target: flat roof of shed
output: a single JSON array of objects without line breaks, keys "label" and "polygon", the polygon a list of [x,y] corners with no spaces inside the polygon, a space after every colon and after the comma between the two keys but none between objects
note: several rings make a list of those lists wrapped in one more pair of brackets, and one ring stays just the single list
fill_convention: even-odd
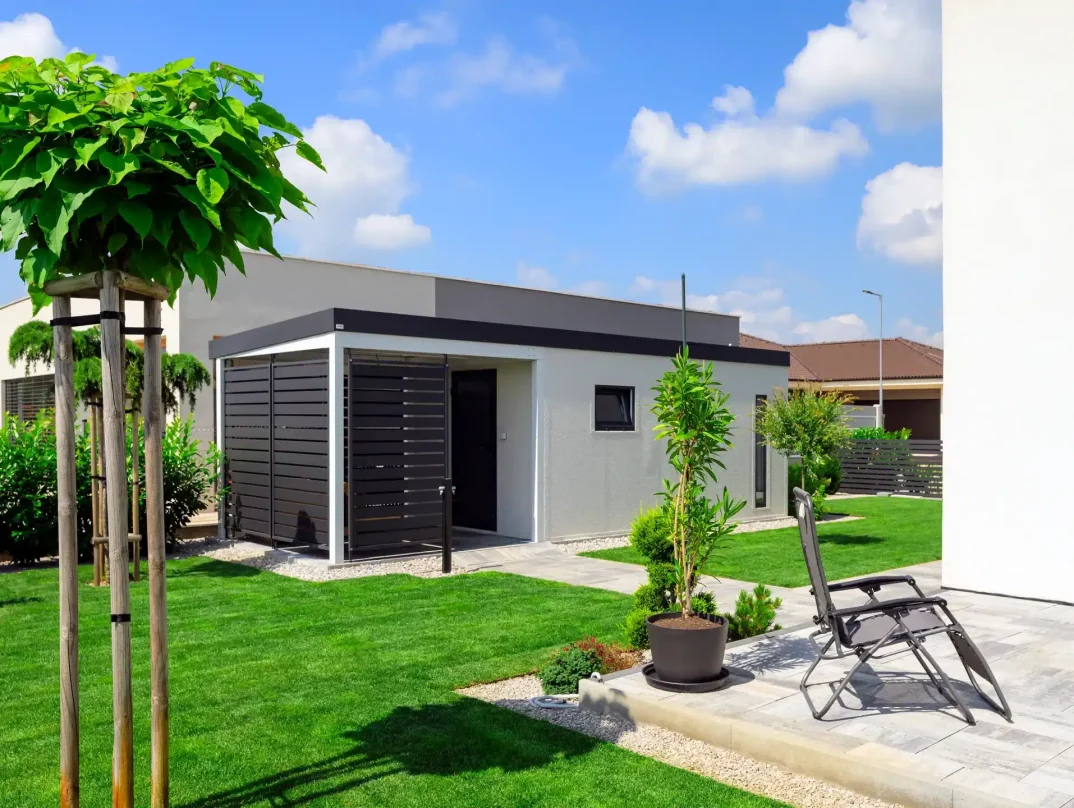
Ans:
[{"label": "flat roof of shed", "polygon": [[[211,359],[224,358],[333,332],[365,333],[407,337],[427,338],[654,356],[672,356],[679,350],[680,342],[672,340],[585,331],[359,310],[332,308],[212,340],[208,346]],[[790,367],[790,355],[787,351],[689,342],[691,356],[701,360]]]}]

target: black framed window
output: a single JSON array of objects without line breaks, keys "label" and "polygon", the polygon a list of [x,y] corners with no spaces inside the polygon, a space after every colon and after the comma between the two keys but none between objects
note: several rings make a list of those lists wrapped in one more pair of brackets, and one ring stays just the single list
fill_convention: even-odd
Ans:
[{"label": "black framed window", "polygon": [[755,481],[755,499],[754,506],[758,508],[767,507],[768,481],[767,447],[757,427],[763,408],[767,405],[768,397],[764,395],[757,395],[755,399],[755,410],[754,447],[755,457],[754,461]]},{"label": "black framed window", "polygon": [[606,386],[597,385],[595,389],[595,399],[594,410],[596,431],[634,431],[635,427],[634,406],[634,387]]},{"label": "black framed window", "polygon": [[3,381],[3,401],[4,411],[7,416],[20,418],[25,421],[33,420],[41,410],[55,407],[55,385],[54,374],[25,377]]}]

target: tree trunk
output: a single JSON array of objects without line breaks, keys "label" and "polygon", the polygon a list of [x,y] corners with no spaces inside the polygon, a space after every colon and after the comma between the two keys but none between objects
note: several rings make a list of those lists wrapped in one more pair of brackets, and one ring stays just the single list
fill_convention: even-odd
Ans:
[{"label": "tree trunk", "polygon": [[[106,470],[108,536],[109,542],[112,648],[114,745],[113,750],[113,808],[130,808],[133,804],[133,732],[131,674],[130,607],[127,515],[127,485],[126,474],[124,341],[120,319],[102,317],[101,327],[104,442]],[[100,298],[101,314],[123,311],[116,271],[104,271]]]},{"label": "tree trunk", "polygon": [[[149,571],[151,680],[152,707],[151,738],[152,749],[151,768],[152,791],[151,808],[167,808],[169,796],[169,716],[164,511],[162,459],[162,439],[163,427],[160,335],[146,333],[145,340],[143,403],[145,414],[145,461],[147,512],[146,535]],[[158,328],[161,322],[161,302],[153,300],[145,302],[144,322],[147,329]]]},{"label": "tree trunk", "polygon": [[[76,467],[74,413],[72,330],[71,325],[56,325],[54,329],[55,417],[57,462],[58,540],[60,575],[60,805],[64,808],[76,808],[79,804],[78,607],[78,585],[77,510],[75,472]],[[53,303],[53,316],[58,319],[71,317],[71,302],[69,297],[55,297]]]}]

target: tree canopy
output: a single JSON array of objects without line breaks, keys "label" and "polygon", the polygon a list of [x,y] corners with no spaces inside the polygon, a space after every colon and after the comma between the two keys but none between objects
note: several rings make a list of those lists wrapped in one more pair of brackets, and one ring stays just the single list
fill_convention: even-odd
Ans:
[{"label": "tree canopy", "polygon": [[786,392],[778,389],[774,396],[758,409],[755,421],[757,430],[766,444],[785,456],[801,455],[803,463],[803,487],[805,472],[847,445],[851,438],[844,407],[851,400],[846,394],[810,387]]},{"label": "tree canopy", "polygon": [[272,224],[284,217],[284,201],[305,212],[311,201],[282,174],[277,151],[293,146],[299,155],[323,169],[321,159],[296,126],[262,100],[262,76],[214,61],[207,69],[193,68],[194,59],[175,61],[156,71],[122,76],[111,72],[83,53],[72,53],[62,60],[12,56],[0,61],[0,250],[14,250],[36,309],[48,302],[43,287],[48,280],[115,268],[168,287],[174,295],[185,279],[201,280],[211,296],[227,260],[244,272],[240,246],[278,255],[273,243]]}]

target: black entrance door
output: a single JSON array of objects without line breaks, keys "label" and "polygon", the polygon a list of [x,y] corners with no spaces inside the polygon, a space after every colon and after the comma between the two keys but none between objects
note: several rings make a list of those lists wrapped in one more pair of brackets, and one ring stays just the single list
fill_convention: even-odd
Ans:
[{"label": "black entrance door", "polygon": [[455,491],[453,506],[453,523],[458,526],[491,531],[496,531],[496,370],[452,371],[451,396],[451,436],[452,474]]}]

